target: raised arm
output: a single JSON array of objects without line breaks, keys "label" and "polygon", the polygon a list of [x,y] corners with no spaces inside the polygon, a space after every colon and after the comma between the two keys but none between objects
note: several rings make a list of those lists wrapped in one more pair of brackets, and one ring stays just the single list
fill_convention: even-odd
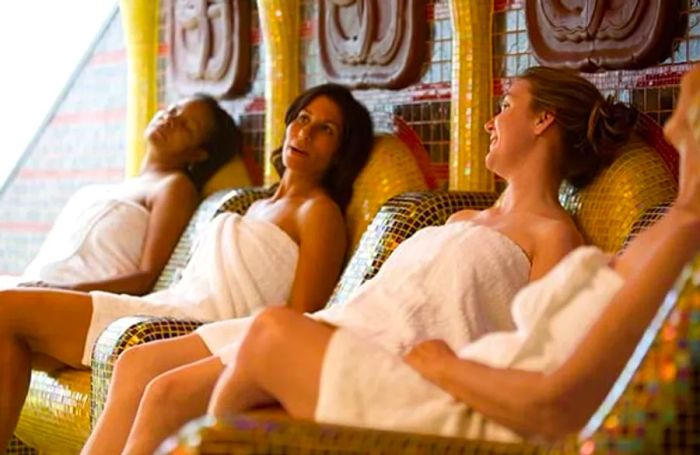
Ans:
[{"label": "raised arm", "polygon": [[426,378],[487,417],[526,436],[538,436],[553,439],[581,428],[602,401],[629,358],[668,290],[686,262],[700,249],[700,213],[692,215],[675,206],[662,220],[636,239],[619,261],[617,267],[634,263],[634,269],[625,273],[625,284],[608,305],[569,359],[559,368],[549,374],[494,368],[472,361],[460,359],[441,341],[429,341],[416,346],[405,359]]},{"label": "raised arm", "polygon": [[692,94],[700,93],[700,70],[696,69],[684,78],[679,105],[665,132],[681,153],[680,189],[677,201],[664,218],[635,239],[613,266],[626,281],[565,363],[549,374],[492,368],[475,362],[458,359],[441,341],[431,341],[418,345],[405,359],[425,377],[486,416],[524,435],[556,438],[582,427],[609,391],[657,310],[663,298],[684,266],[700,249],[700,145],[695,139],[687,120],[688,104]]},{"label": "raised arm", "polygon": [[299,255],[295,276],[288,304],[290,308],[300,312],[309,312],[318,310],[325,305],[335,286],[344,260],[347,242],[347,236],[343,217],[338,207],[328,199],[322,198],[315,198],[308,202],[300,209],[297,222],[300,242]]}]

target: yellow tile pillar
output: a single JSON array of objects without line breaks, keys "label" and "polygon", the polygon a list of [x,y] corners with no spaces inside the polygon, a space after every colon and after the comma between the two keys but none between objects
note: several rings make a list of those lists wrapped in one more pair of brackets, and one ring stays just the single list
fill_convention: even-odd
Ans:
[{"label": "yellow tile pillar", "polygon": [[492,103],[492,59],[491,32],[493,0],[450,0],[449,4],[453,29],[451,106],[451,128],[449,170],[449,188],[453,190],[484,191],[492,191],[496,188],[493,174],[485,168],[484,159],[490,143],[482,125],[491,117]]},{"label": "yellow tile pillar", "polygon": [[157,67],[159,12],[159,2],[155,0],[120,0],[120,11],[125,39],[128,72],[127,77],[128,90],[127,95],[126,140],[126,177],[138,174],[146,149],[146,145],[143,136],[144,130],[157,108]]},{"label": "yellow tile pillar", "polygon": [[265,147],[264,180],[266,185],[278,180],[277,174],[271,164],[270,159],[272,151],[281,146],[285,133],[284,117],[287,107],[299,93],[300,87],[299,68],[300,44],[300,0],[258,0],[261,27],[266,51],[265,102]]}]

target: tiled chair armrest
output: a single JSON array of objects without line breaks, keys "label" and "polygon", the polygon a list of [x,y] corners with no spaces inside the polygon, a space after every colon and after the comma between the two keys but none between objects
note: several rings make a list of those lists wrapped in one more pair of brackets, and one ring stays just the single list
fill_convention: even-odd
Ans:
[{"label": "tiled chair armrest", "polygon": [[219,423],[208,416],[191,422],[176,435],[165,441],[157,453],[162,454],[238,454],[267,453],[304,455],[340,453],[345,454],[448,454],[531,455],[548,453],[543,449],[535,445],[498,443],[480,440],[470,440],[401,432],[373,430],[333,425],[322,425],[307,421],[295,420],[287,417],[249,414],[235,416]]},{"label": "tiled chair armrest", "polygon": [[438,192],[424,191],[422,192],[406,192],[392,198],[385,202],[365,231],[355,252],[350,259],[328,304],[330,305],[343,302],[361,283],[373,277],[384,262],[399,244],[420,229],[429,226],[444,224],[451,214],[463,209],[473,209],[478,210],[488,208],[497,200],[496,193],[443,191]]},{"label": "tiled chair armrest", "polygon": [[[93,420],[100,414],[106,397],[114,363],[120,354],[128,347],[155,340],[169,338],[186,334],[194,330],[200,323],[191,321],[149,317],[126,317],[112,323],[100,336],[93,351],[92,362],[91,396],[93,408],[91,414]],[[212,218],[219,213],[226,211],[243,214],[254,201],[268,196],[273,193],[271,188],[255,187],[220,191],[208,197],[201,203],[174,250],[169,261],[155,286],[154,291],[166,288],[178,280],[181,272],[190,256],[194,240]]]},{"label": "tiled chair armrest", "polygon": [[92,357],[92,381],[91,388],[93,409],[91,414],[94,418],[101,413],[111,379],[114,364],[123,351],[130,347],[157,340],[166,339],[188,334],[195,330],[202,322],[179,320],[171,318],[157,318],[145,316],[124,317],[109,325],[97,340]]},{"label": "tiled chair armrest", "polygon": [[554,445],[542,446],[525,443],[497,443],[484,441],[319,424],[283,417],[278,413],[253,412],[217,422],[210,418],[193,421],[162,445],[161,453],[213,454],[226,453],[283,453],[306,454],[336,453],[351,454],[435,453],[504,455],[511,454],[578,454],[697,453],[697,423],[700,417],[697,406],[697,392],[700,383],[700,254],[687,266],[666,298],[611,392],[587,425],[585,438],[580,439],[573,435]]}]

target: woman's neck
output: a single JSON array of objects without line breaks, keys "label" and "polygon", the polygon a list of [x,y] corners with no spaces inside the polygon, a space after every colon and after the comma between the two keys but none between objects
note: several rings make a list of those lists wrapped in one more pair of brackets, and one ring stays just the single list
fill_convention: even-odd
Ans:
[{"label": "woman's neck", "polygon": [[530,167],[522,170],[508,179],[508,184],[501,199],[500,207],[504,212],[524,211],[535,212],[543,209],[560,207],[559,198],[559,190],[562,180],[556,167],[551,161],[543,161],[542,165]]},{"label": "woman's neck", "polygon": [[274,200],[284,197],[288,197],[307,196],[319,188],[320,183],[306,175],[301,175],[291,170],[287,169],[284,174],[272,198]]}]

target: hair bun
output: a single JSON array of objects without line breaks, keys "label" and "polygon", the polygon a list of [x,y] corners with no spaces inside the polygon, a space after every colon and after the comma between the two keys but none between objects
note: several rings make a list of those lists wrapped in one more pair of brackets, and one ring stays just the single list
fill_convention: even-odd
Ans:
[{"label": "hair bun", "polygon": [[595,153],[600,157],[606,161],[611,161],[615,154],[617,147],[628,139],[635,124],[638,116],[638,111],[633,107],[621,102],[615,102],[611,96],[604,100],[603,99],[597,100],[590,114],[588,125],[587,137]]}]

